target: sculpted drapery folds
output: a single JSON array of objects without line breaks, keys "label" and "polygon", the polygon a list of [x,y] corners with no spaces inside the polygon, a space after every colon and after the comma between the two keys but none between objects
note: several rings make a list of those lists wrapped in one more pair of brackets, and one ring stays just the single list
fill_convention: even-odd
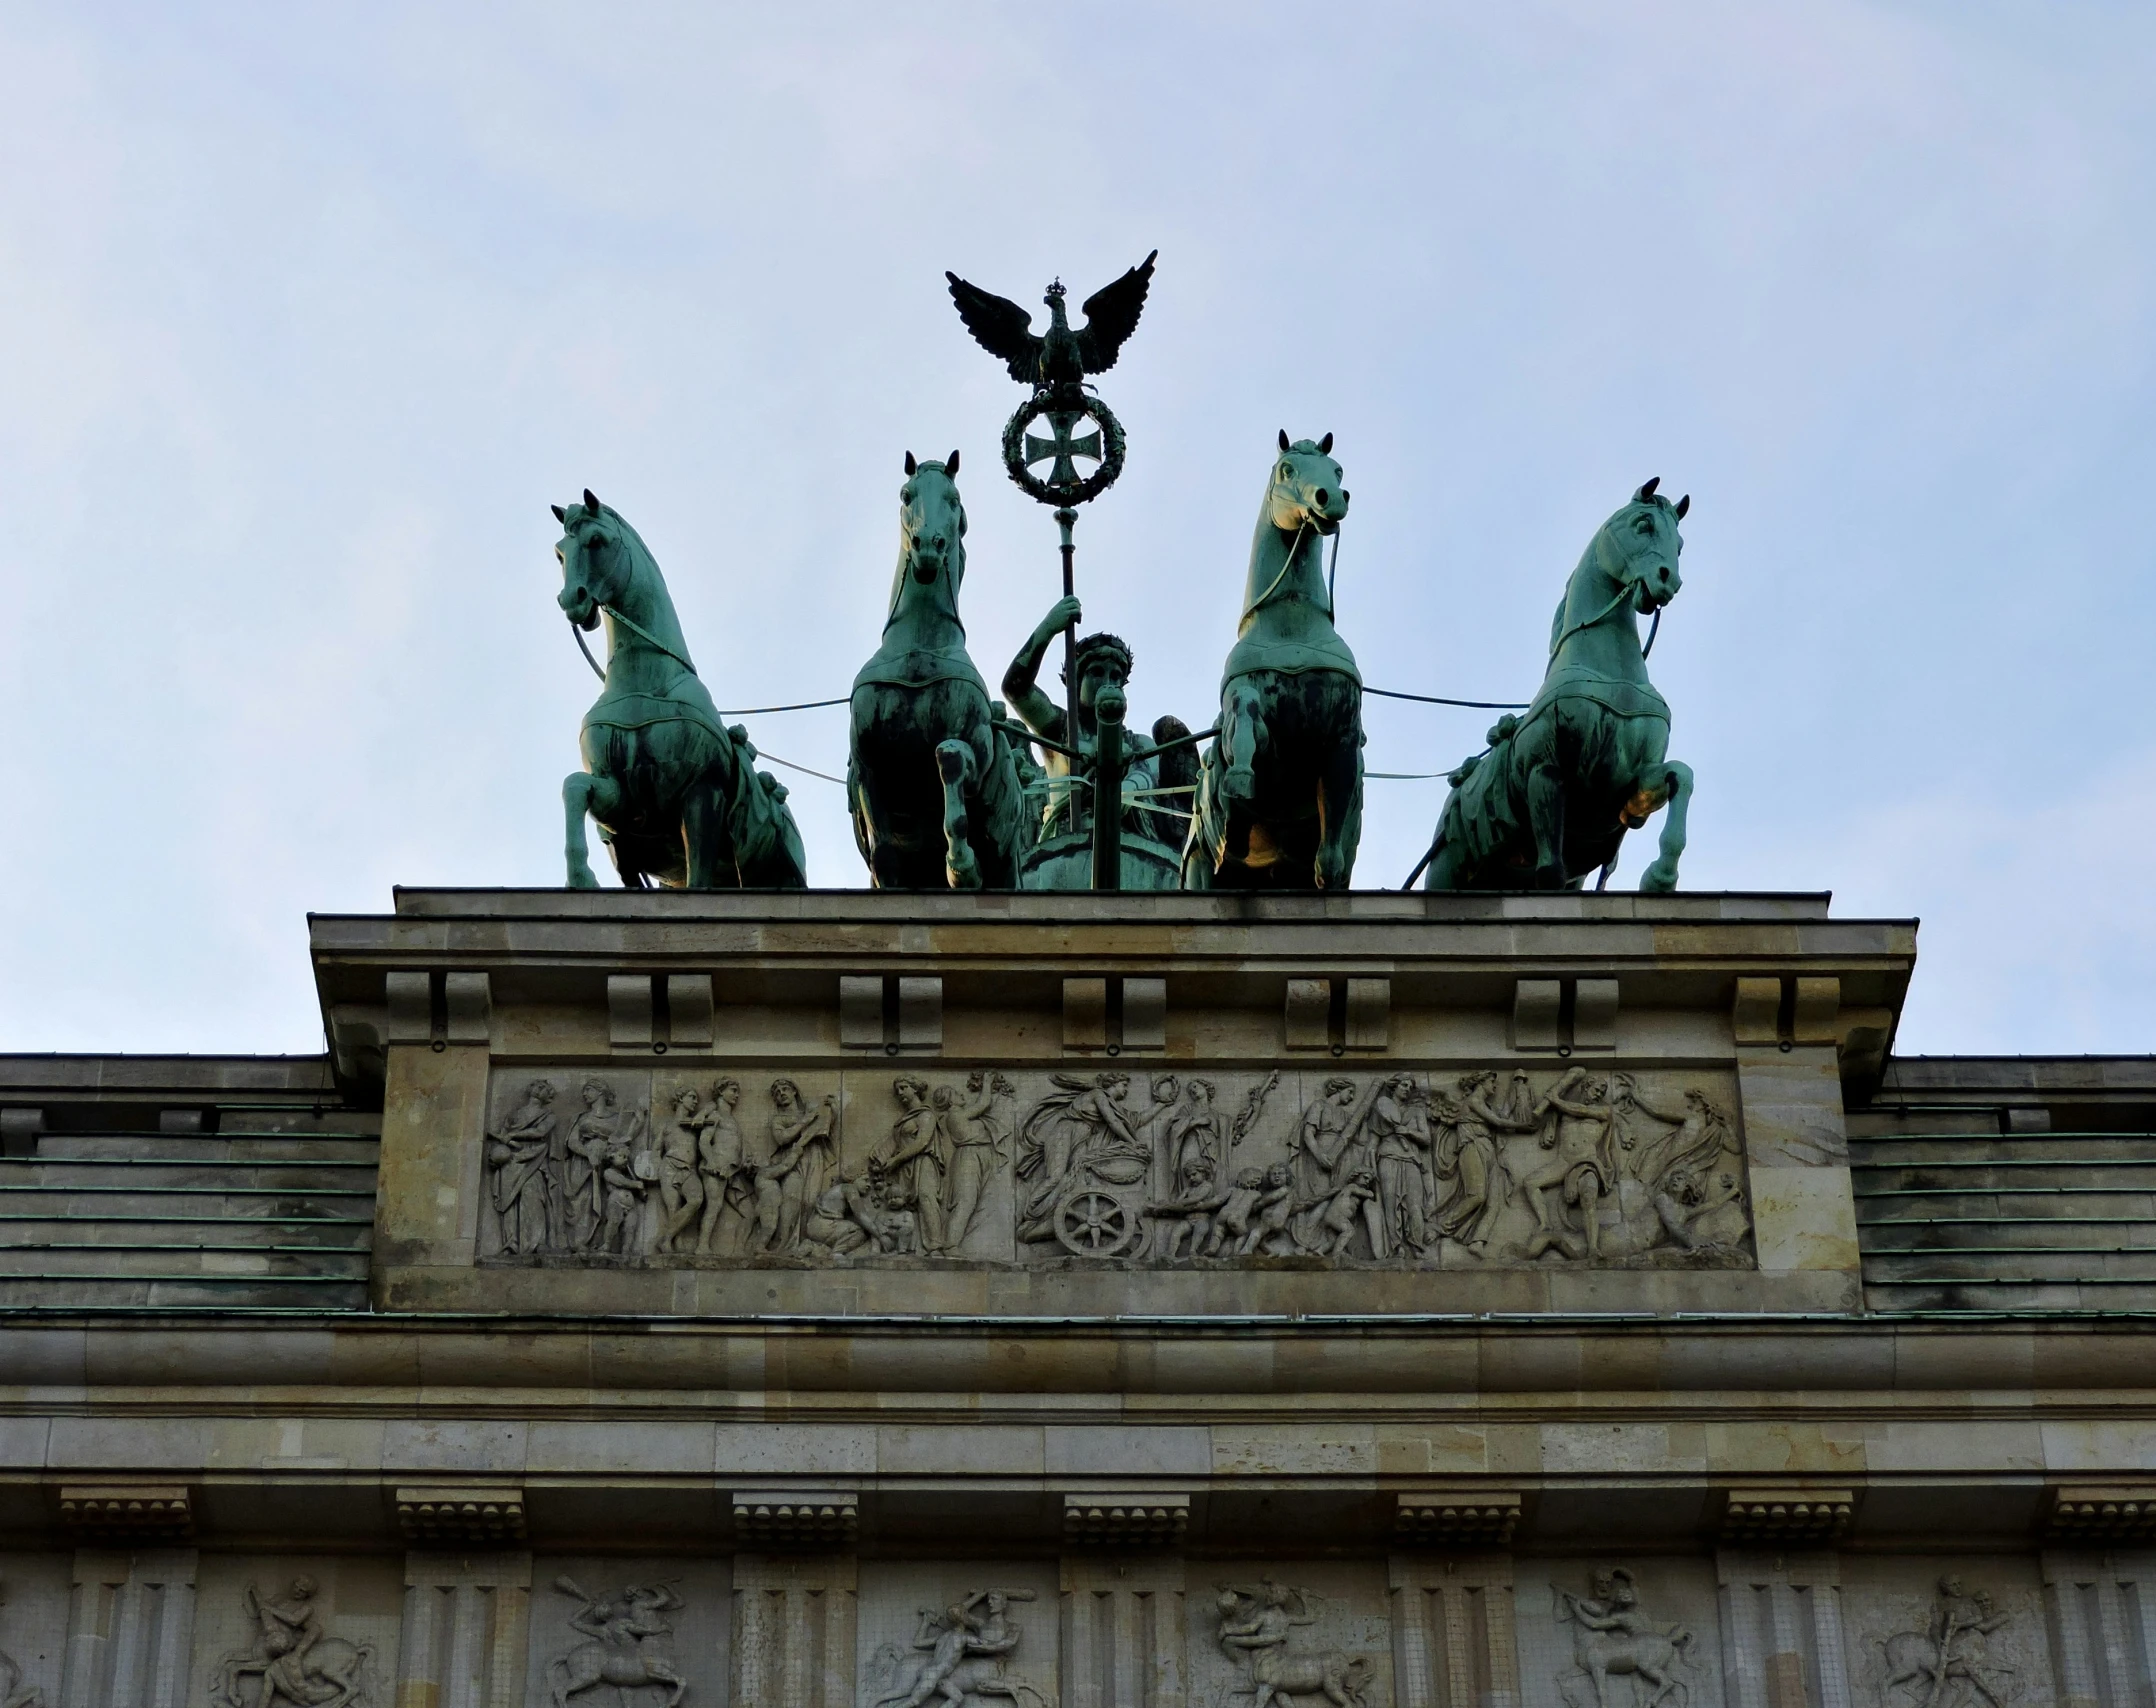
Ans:
[{"label": "sculpted drapery folds", "polygon": [[[1137,1265],[1285,1261],[1439,1268],[1538,1263],[1641,1267],[1741,1267],[1750,1263],[1741,1138],[1711,1072],[1469,1066],[1455,1071],[1260,1073],[1247,1069],[1130,1073],[996,1070],[846,1079],[759,1078],[754,1123],[741,1119],[742,1081],[674,1068],[500,1073],[484,1140],[480,1262],[675,1266],[922,1259],[1020,1265],[1082,1261]],[[840,1118],[850,1099],[864,1124],[848,1147]]]},{"label": "sculpted drapery folds", "polygon": [[553,1108],[556,1092],[552,1082],[537,1078],[528,1084],[524,1099],[507,1121],[488,1133],[485,1150],[491,1203],[499,1223],[501,1250],[512,1255],[537,1254],[553,1243],[559,1220],[551,1164],[557,1118]]},{"label": "sculpted drapery folds", "polygon": [[806,1101],[794,1080],[782,1077],[773,1082],[769,1094],[774,1107],[768,1123],[768,1148],[757,1178],[757,1210],[760,1223],[769,1227],[765,1251],[786,1255],[799,1249],[807,1209],[824,1193],[837,1169],[834,1142],[837,1125],[837,1099],[829,1094],[813,1105]]}]

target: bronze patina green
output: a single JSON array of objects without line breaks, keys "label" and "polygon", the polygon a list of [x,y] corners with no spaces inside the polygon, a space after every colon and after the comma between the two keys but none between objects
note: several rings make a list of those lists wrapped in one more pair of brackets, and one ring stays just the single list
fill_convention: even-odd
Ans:
[{"label": "bronze patina green", "polygon": [[564,780],[568,885],[595,889],[584,828],[586,814],[598,823],[624,885],[700,888],[804,888],[806,862],[782,784],[752,767],[756,752],[743,729],[726,727],[692,662],[663,578],[648,548],[628,523],[586,490],[579,505],[552,508],[564,531],[556,550],[565,581],[557,602],[580,631],[606,624],[609,646],[602,693],[583,719],[580,744],[586,769]]},{"label": "bronze patina green", "polygon": [[1255,530],[1236,644],[1222,669],[1220,738],[1206,755],[1200,772],[1195,823],[1184,865],[1184,888],[1348,888],[1359,837],[1362,794],[1361,678],[1352,652],[1333,626],[1333,602],[1321,564],[1325,539],[1337,533],[1350,503],[1330,435],[1291,442],[1283,429]]},{"label": "bronze patina green", "polygon": [[858,845],[877,888],[1016,888],[1019,857],[1033,838],[1010,742],[993,723],[989,693],[968,652],[957,600],[965,571],[965,513],[955,482],[959,452],[940,462],[905,457],[906,480],[901,490],[901,546],[881,646],[855,677],[851,700],[848,794]]},{"label": "bronze patina green", "polygon": [[[1041,839],[1024,863],[1019,884],[1027,889],[1086,889],[1094,885],[1093,795],[1098,785],[1103,720],[1121,730],[1133,657],[1127,643],[1114,634],[1098,633],[1076,643],[1070,713],[1039,689],[1038,674],[1050,644],[1083,618],[1076,595],[1059,600],[1041,620],[1007,670],[1002,685],[1009,704],[1042,742],[1047,756]],[[1189,748],[1168,754],[1167,778],[1152,741],[1126,736],[1122,738],[1122,821],[1118,889],[1172,889],[1179,886],[1179,849],[1188,796],[1160,792],[1187,781]],[[1168,716],[1154,724],[1154,743],[1189,735],[1181,721]]]},{"label": "bronze patina green", "polygon": [[1650,682],[1636,618],[1661,611],[1679,592],[1680,522],[1689,510],[1689,495],[1671,504],[1649,479],[1594,535],[1569,581],[1553,620],[1546,681],[1525,713],[1503,717],[1490,733],[1491,749],[1456,769],[1430,854],[1427,888],[1444,890],[1576,887],[1599,868],[1606,883],[1625,834],[1667,805],[1658,856],[1641,876],[1643,892],[1675,889],[1693,780],[1689,767],[1667,757],[1670,709]]}]

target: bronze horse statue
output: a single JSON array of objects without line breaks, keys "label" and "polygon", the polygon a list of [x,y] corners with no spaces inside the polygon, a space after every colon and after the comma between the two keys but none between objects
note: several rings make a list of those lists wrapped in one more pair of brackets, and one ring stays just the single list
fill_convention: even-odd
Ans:
[{"label": "bronze horse statue", "polygon": [[1291,442],[1283,429],[1253,539],[1238,639],[1223,668],[1220,735],[1201,766],[1193,821],[1183,867],[1183,888],[1348,888],[1359,838],[1363,780],[1362,682],[1353,654],[1333,626],[1332,598],[1322,568],[1323,540],[1336,534],[1349,505],[1340,466],[1331,456],[1333,437]]},{"label": "bronze horse statue", "polygon": [[1636,618],[1660,612],[1679,592],[1680,522],[1689,510],[1689,494],[1672,504],[1649,479],[1594,535],[1571,577],[1553,620],[1546,679],[1526,712],[1503,717],[1490,733],[1490,750],[1455,769],[1428,860],[1426,887],[1437,891],[1577,888],[1598,867],[1606,884],[1624,836],[1666,805],[1658,857],[1641,876],[1642,892],[1674,890],[1694,779],[1690,767],[1667,757],[1670,710],[1649,679]]},{"label": "bronze horse statue", "polygon": [[850,702],[850,745],[847,788],[857,843],[877,888],[1015,889],[1020,858],[1032,841],[1022,786],[1010,744],[993,722],[988,688],[968,655],[957,601],[965,570],[965,514],[955,483],[959,452],[942,463],[905,458],[900,551],[881,646],[855,677]]},{"label": "bronze horse statue", "polygon": [[688,657],[686,642],[656,562],[632,526],[586,489],[580,504],[551,507],[564,532],[556,550],[565,581],[557,602],[578,630],[589,631],[604,621],[610,642],[602,692],[583,720],[579,741],[585,769],[564,780],[568,885],[596,889],[583,825],[587,814],[598,823],[625,887],[805,888],[805,859],[782,784],[753,768],[755,753],[744,728],[728,729]]}]

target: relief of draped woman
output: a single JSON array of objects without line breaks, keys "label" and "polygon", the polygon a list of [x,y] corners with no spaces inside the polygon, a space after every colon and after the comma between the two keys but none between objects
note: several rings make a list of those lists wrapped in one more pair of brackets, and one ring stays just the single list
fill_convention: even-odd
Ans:
[{"label": "relief of draped woman", "polygon": [[511,1255],[535,1254],[547,1248],[555,1227],[554,1192],[550,1163],[557,1118],[552,1107],[556,1092],[551,1082],[538,1078],[527,1085],[523,1101],[505,1123],[486,1136],[485,1155],[490,1174],[490,1200],[498,1222],[501,1253]]},{"label": "relief of draped woman", "polygon": [[759,1173],[759,1198],[765,1200],[776,1190],[776,1227],[766,1249],[789,1253],[797,1248],[807,1212],[829,1186],[837,1168],[833,1144],[837,1118],[836,1099],[828,1094],[816,1105],[807,1104],[794,1081],[780,1077],[769,1089],[775,1109],[770,1121],[770,1158]]},{"label": "relief of draped woman", "polygon": [[871,1155],[872,1168],[885,1180],[888,1204],[913,1210],[918,1242],[924,1253],[937,1253],[946,1249],[948,1230],[945,1184],[949,1164],[939,1112],[929,1102],[929,1086],[916,1076],[903,1075],[893,1081],[893,1094],[901,1111],[888,1136]]},{"label": "relief of draped woman", "polygon": [[561,1187],[557,1246],[580,1249],[587,1245],[600,1227],[605,1212],[603,1173],[607,1154],[621,1128],[621,1116],[612,1088],[602,1081],[589,1080],[580,1089],[585,1107],[558,1136],[554,1160]]}]

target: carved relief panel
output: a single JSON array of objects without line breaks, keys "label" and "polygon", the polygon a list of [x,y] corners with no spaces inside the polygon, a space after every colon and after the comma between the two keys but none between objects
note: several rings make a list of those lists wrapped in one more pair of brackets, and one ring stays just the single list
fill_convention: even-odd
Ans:
[{"label": "carved relief panel", "polygon": [[714,1706],[725,1699],[731,1574],[726,1564],[673,1558],[538,1556],[533,1563],[527,1700],[570,1708],[614,1708],[617,1702]]},{"label": "carved relief panel", "polygon": [[884,1068],[794,1075],[751,1070],[497,1069],[484,1147],[483,1262],[657,1267],[818,1264],[1208,1267],[1256,1264],[1464,1268],[1545,1264],[1603,1267],[1747,1267],[1751,1262],[1742,1148],[1726,1073],[1456,1068],[1370,1072]]},{"label": "carved relief panel", "polygon": [[1392,1653],[1384,1565],[1374,1562],[1225,1562],[1204,1572],[1193,1566],[1186,1595],[1191,1708],[1239,1708],[1253,1700],[1353,1704],[1358,1708],[1394,1708]]},{"label": "carved relief panel", "polygon": [[938,1562],[930,1563],[862,1563],[859,1578],[857,1708],[1055,1708],[1061,1700],[1058,1660],[1059,1586],[1053,1563]]},{"label": "carved relief panel", "polygon": [[1721,1708],[1725,1700],[1715,1570],[1708,1561],[1619,1555],[1568,1560],[1520,1561],[1514,1596],[1523,1700],[1572,1708],[1652,1708],[1682,1701],[1690,1708]]},{"label": "carved relief panel", "polygon": [[186,1701],[201,1708],[311,1708],[334,1701],[346,1708],[392,1708],[405,1597],[401,1562],[388,1558],[317,1556],[203,1556],[196,1587],[193,1684]]},{"label": "carved relief panel", "polygon": [[1867,1708],[2036,1708],[2057,1702],[2050,1669],[2040,1574],[2033,1559],[1995,1557],[1881,1560],[1850,1556],[1842,1563],[1843,1607],[1855,1700]]}]

